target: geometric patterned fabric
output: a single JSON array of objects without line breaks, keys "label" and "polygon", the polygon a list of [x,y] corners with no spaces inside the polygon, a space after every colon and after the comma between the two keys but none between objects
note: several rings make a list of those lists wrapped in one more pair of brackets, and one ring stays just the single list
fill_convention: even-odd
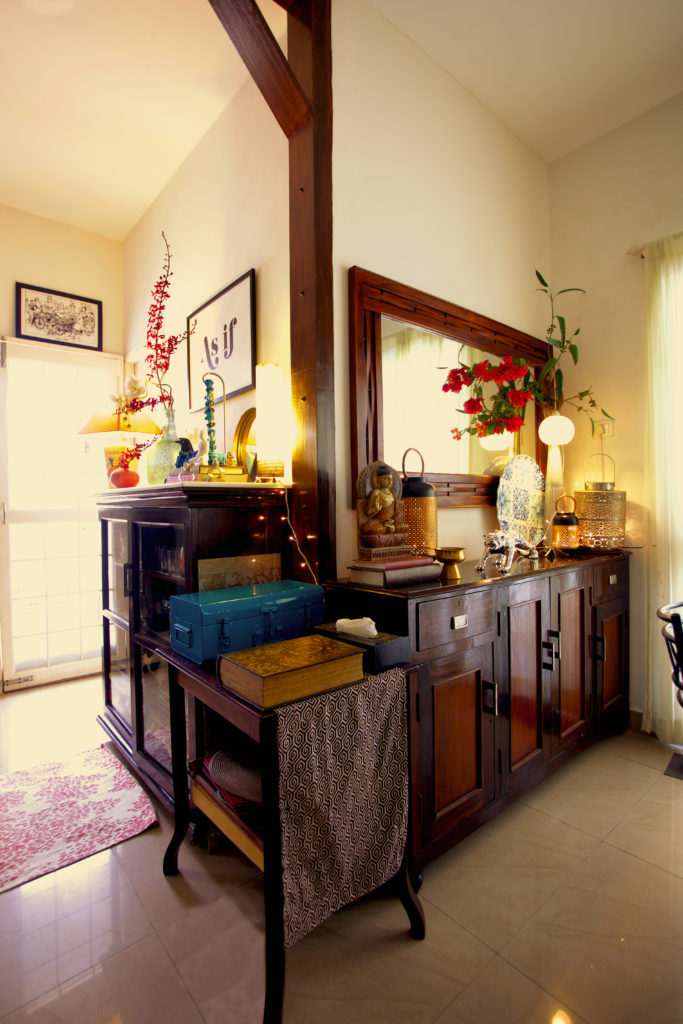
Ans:
[{"label": "geometric patterned fabric", "polygon": [[367,894],[397,874],[406,848],[408,811],[408,772],[405,673],[396,667],[334,691],[277,708],[279,768],[279,805],[281,825],[285,947],[293,945],[337,910]]}]

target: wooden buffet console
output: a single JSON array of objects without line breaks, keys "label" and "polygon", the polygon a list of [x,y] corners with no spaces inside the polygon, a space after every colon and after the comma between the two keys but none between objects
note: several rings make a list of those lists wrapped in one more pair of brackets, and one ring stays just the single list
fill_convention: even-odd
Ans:
[{"label": "wooden buffet console", "polygon": [[325,584],[326,622],[343,617],[371,616],[380,631],[410,636],[410,664],[408,668],[410,787],[411,796],[410,859],[414,873],[486,821],[597,738],[626,728],[628,717],[628,557],[623,554],[594,555],[580,558],[516,562],[506,577],[491,569],[484,578],[467,562],[461,566],[461,581],[388,590],[365,587],[342,580]]}]

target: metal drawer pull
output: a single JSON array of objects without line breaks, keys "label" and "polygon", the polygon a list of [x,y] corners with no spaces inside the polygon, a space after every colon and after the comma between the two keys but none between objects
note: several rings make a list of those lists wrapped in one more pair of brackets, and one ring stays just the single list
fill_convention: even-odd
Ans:
[{"label": "metal drawer pull", "polygon": [[617,584],[618,578],[616,574],[613,574],[609,576],[609,585],[613,585]]},{"label": "metal drawer pull", "polygon": [[451,628],[455,630],[459,629],[466,628],[468,624],[468,615],[462,615],[454,616],[451,621]]},{"label": "metal drawer pull", "polygon": [[482,708],[485,713],[493,714],[494,716],[498,716],[498,685],[487,681],[482,681]]}]

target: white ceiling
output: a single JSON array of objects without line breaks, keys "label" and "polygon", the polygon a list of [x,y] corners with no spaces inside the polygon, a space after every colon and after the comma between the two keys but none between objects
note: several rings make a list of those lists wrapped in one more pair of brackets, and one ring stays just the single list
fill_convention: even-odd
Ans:
[{"label": "white ceiling", "polygon": [[[0,203],[122,240],[219,115],[247,74],[207,0],[0,0],[0,135],[5,142],[0,168]],[[683,91],[683,0],[471,0],[367,0],[432,56],[541,157],[552,161]],[[278,39],[285,33],[285,13],[271,0],[262,0],[261,7]]]},{"label": "white ceiling", "polygon": [[553,161],[683,92],[683,0],[418,0],[372,0],[375,7],[426,51],[545,161]]}]

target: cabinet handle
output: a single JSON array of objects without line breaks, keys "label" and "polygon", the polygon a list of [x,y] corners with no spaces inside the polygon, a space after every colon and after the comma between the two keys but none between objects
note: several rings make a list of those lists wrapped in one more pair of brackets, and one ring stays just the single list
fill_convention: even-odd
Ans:
[{"label": "cabinet handle", "polygon": [[124,563],[123,568],[123,595],[126,597],[130,596],[133,588],[132,579],[133,563]]},{"label": "cabinet handle", "polygon": [[451,629],[456,630],[466,628],[468,624],[468,618],[466,614],[455,616],[451,618]]},{"label": "cabinet handle", "polygon": [[611,574],[608,579],[609,585],[616,585],[618,581],[618,577],[617,574]]},{"label": "cabinet handle", "polygon": [[604,637],[600,635],[593,637],[593,654],[595,661],[604,662],[605,658],[604,641]]},{"label": "cabinet handle", "polygon": [[547,670],[553,671],[555,667],[560,661],[560,650],[561,640],[559,631],[550,629],[547,632],[548,640],[542,642],[542,650],[549,653],[549,663],[542,660],[542,667]]},{"label": "cabinet handle", "polygon": [[498,685],[487,681],[483,681],[482,686],[482,711],[497,716],[498,714]]},{"label": "cabinet handle", "polygon": [[[541,645],[542,649],[542,668],[549,671],[554,671],[554,661],[555,651],[553,643],[550,641],[543,641]],[[549,662],[545,660],[545,652],[549,652]]]}]

